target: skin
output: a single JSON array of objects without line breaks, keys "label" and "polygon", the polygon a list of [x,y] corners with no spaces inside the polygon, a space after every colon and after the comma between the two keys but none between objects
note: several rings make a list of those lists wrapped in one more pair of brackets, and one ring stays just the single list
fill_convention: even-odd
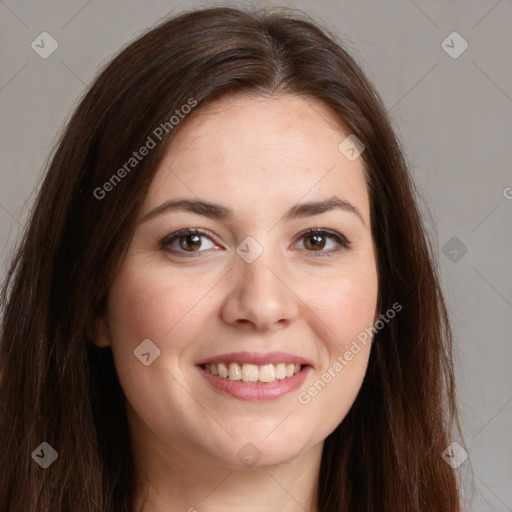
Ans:
[{"label": "skin", "polygon": [[[349,133],[323,104],[298,96],[251,97],[238,95],[222,98],[195,112],[181,127],[160,166],[145,199],[134,236],[111,289],[106,313],[98,319],[96,345],[112,347],[116,368],[123,388],[137,471],[140,478],[137,503],[142,504],[142,484],[150,483],[144,512],[176,511],[317,511],[318,478],[323,442],[344,419],[359,390],[367,368],[370,345],[364,346],[340,372],[333,372],[333,365],[349,348],[358,335],[376,321],[378,289],[376,255],[370,228],[370,209],[362,158],[350,162],[337,148]],[[235,351],[286,351],[309,359],[314,367],[300,388],[278,399],[262,401],[241,401],[214,389],[199,373],[195,366],[201,359]],[[147,213],[168,200],[179,198],[200,199],[232,208],[233,217],[220,220],[181,210],[171,210],[142,222]],[[286,221],[282,219],[287,210],[298,203],[331,199],[334,195],[351,203],[362,216],[339,209]],[[197,240],[173,241],[174,253],[160,246],[161,239],[184,228],[202,228],[210,234]],[[312,236],[300,237],[303,231],[316,227],[334,230],[352,243],[345,249],[330,237],[320,238],[320,248],[312,246]],[[249,235],[263,247],[263,254],[249,264],[234,250]],[[134,356],[134,349],[147,338],[161,350],[160,355],[147,367]],[[308,390],[330,367],[335,376],[307,404],[299,403],[298,394]],[[236,453],[250,441],[262,455],[256,466],[247,468]],[[192,256],[185,250],[191,246],[196,251]]]}]

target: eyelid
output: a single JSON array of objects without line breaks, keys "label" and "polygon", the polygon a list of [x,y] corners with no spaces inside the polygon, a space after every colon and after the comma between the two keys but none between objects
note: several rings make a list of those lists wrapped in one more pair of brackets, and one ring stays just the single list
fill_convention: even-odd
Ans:
[{"label": "eyelid", "polygon": [[347,250],[351,248],[351,243],[345,236],[338,232],[328,228],[320,227],[313,227],[315,228],[310,228],[300,233],[296,238],[296,242],[307,236],[311,236],[317,234],[333,239],[338,244],[338,248],[333,249],[326,251],[304,251],[315,257],[328,257],[338,253],[343,250]]},{"label": "eyelid", "polygon": [[[331,256],[338,253],[343,250],[350,249],[351,243],[345,236],[329,228],[317,227],[307,229],[299,234],[295,239],[294,245],[304,237],[319,234],[325,237],[333,240],[338,244],[338,248],[333,249],[326,251],[321,250],[315,251],[301,250],[315,257]],[[163,250],[174,254],[178,254],[190,257],[200,254],[206,250],[192,251],[189,252],[180,250],[170,249],[167,247],[174,241],[182,236],[191,235],[203,236],[207,238],[214,244],[219,245],[214,236],[206,230],[199,228],[185,228],[169,234],[159,241],[159,247]]]},{"label": "eyelid", "polygon": [[203,236],[211,240],[213,244],[219,245],[215,239],[212,234],[205,230],[200,228],[185,228],[174,232],[166,236],[159,241],[159,247],[163,250],[167,250],[168,252],[193,255],[194,253],[198,254],[205,251],[192,251],[187,253],[187,251],[177,251],[173,249],[168,249],[168,246],[174,241],[182,236],[190,235],[194,235]]}]

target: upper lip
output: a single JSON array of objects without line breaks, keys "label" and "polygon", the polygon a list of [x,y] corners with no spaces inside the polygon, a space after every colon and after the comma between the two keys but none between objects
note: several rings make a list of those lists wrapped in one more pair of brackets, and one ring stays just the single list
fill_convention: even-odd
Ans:
[{"label": "upper lip", "polygon": [[228,363],[235,362],[239,364],[250,364],[259,365],[285,363],[289,364],[308,365],[313,366],[310,361],[302,357],[286,352],[269,352],[265,353],[249,352],[232,352],[208,358],[200,361],[197,365],[209,364]]}]

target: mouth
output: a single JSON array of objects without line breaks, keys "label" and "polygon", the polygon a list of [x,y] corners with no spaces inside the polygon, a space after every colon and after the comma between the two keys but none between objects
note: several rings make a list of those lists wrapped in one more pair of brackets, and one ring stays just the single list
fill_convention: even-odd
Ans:
[{"label": "mouth", "polygon": [[201,374],[214,390],[241,400],[271,400],[276,399],[292,391],[301,385],[309,371],[313,371],[313,366],[309,361],[291,354],[280,352],[265,354],[239,352],[211,358],[196,365]]},{"label": "mouth", "polygon": [[302,365],[290,363],[283,363],[259,365],[251,364],[240,364],[235,361],[230,363],[206,363],[199,366],[209,374],[234,381],[253,382],[258,382],[263,384],[275,382],[277,380],[282,380],[290,378],[297,374],[308,365]]}]

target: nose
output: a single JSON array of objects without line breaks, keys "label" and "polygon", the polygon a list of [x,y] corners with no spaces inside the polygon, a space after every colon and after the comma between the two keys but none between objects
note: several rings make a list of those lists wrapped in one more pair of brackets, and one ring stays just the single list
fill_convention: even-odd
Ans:
[{"label": "nose", "polygon": [[240,258],[236,263],[230,275],[235,283],[222,306],[222,318],[226,323],[247,329],[262,331],[274,331],[286,327],[298,316],[298,299],[289,283],[285,279],[285,272],[276,270],[275,259],[273,264],[268,254],[265,250],[254,262],[248,263]]}]

